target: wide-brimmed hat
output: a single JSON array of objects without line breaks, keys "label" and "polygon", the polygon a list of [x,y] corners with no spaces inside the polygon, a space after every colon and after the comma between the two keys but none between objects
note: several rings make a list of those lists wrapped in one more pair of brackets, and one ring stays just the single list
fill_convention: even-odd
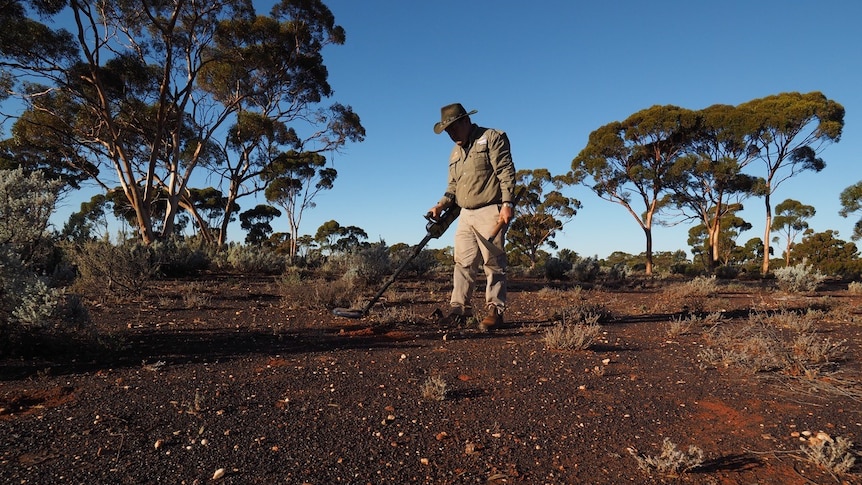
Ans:
[{"label": "wide-brimmed hat", "polygon": [[441,121],[434,125],[434,132],[438,134],[442,133],[447,127],[456,121],[464,117],[477,113],[477,110],[473,110],[468,113],[460,103],[454,103],[441,108]]}]

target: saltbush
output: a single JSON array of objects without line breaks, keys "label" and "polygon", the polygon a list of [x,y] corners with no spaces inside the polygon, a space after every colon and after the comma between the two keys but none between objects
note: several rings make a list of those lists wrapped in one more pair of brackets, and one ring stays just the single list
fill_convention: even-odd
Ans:
[{"label": "saltbush", "polygon": [[376,285],[384,280],[392,271],[392,267],[389,250],[383,241],[359,248],[350,253],[347,263],[347,274],[359,278],[360,281],[366,284]]},{"label": "saltbush", "polygon": [[597,257],[579,258],[573,265],[572,269],[569,272],[571,279],[581,282],[594,282],[600,273],[600,266]]},{"label": "saltbush", "polygon": [[156,241],[151,246],[156,258],[160,263],[160,275],[170,277],[176,277],[191,276],[209,268],[211,256],[202,239],[198,238],[171,238],[169,239]]},{"label": "saltbush", "polygon": [[275,275],[282,274],[287,266],[288,260],[286,256],[266,247],[250,245],[232,244],[225,250],[215,255],[212,264],[219,269],[230,270],[246,274],[262,274]]},{"label": "saltbush", "polygon": [[625,263],[619,262],[621,263],[616,263],[609,267],[605,271],[605,280],[612,282],[619,282],[624,281],[628,279],[631,273],[630,269]]},{"label": "saltbush", "polygon": [[38,275],[52,273],[58,252],[48,228],[48,220],[53,212],[60,183],[45,179],[41,172],[26,174],[21,169],[11,170],[0,170],[0,354],[24,349],[32,350],[37,346],[25,344],[37,333],[63,332],[67,330],[66,323],[81,321],[87,312],[80,311],[80,301],[66,297],[62,291],[48,285],[48,279]]},{"label": "saltbush", "polygon": [[823,282],[827,277],[818,270],[814,269],[804,261],[794,266],[788,266],[774,270],[776,281],[780,289],[787,292],[810,292],[815,291],[819,284]]}]

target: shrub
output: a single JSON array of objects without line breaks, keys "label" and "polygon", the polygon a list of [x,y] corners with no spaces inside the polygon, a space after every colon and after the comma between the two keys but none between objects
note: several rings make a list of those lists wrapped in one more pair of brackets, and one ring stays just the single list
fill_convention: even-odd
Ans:
[{"label": "shrub", "polygon": [[17,325],[27,328],[42,327],[46,325],[56,311],[62,295],[58,290],[50,288],[33,273],[27,270],[8,245],[1,245],[0,250],[0,326]]},{"label": "shrub", "polygon": [[609,267],[605,272],[605,277],[608,281],[617,282],[626,281],[624,280],[628,279],[631,273],[631,269],[624,263],[616,263]]},{"label": "shrub", "polygon": [[374,285],[382,282],[387,275],[391,272],[391,263],[388,250],[384,242],[379,242],[353,251],[348,258],[347,269],[346,273],[354,277],[358,277],[363,283]]},{"label": "shrub", "polygon": [[567,272],[571,270],[573,266],[572,262],[553,257],[551,257],[544,263],[544,275],[547,280],[563,280],[567,279]]},{"label": "shrub", "polygon": [[738,267],[734,266],[722,265],[715,268],[714,273],[717,278],[724,279],[734,279],[739,275],[740,271]]},{"label": "shrub", "polygon": [[816,290],[817,286],[824,281],[826,277],[818,270],[814,269],[804,261],[796,265],[776,269],[774,273],[779,288],[787,292],[810,292]]},{"label": "shrub", "polygon": [[105,288],[108,292],[129,295],[139,294],[158,273],[160,264],[155,251],[137,240],[125,240],[116,245],[106,240],[94,240],[81,243],[69,243],[66,247],[67,256],[77,269],[79,275],[73,286],[83,292],[92,292]]},{"label": "shrub", "polygon": [[47,230],[49,218],[54,209],[59,182],[46,180],[40,171],[26,175],[22,169],[0,170],[0,345],[8,345],[10,335],[20,332],[29,332],[36,328],[46,327],[57,311],[62,295],[58,290],[50,288],[37,274],[48,270],[47,263],[54,256],[55,248]]},{"label": "shrub", "polygon": [[35,343],[35,338],[61,336],[60,341],[70,341],[66,338],[67,323],[77,323],[86,320],[86,312],[76,298],[68,297],[61,291],[48,285],[47,278],[40,278],[38,274],[55,274],[59,252],[48,230],[49,219],[55,208],[56,195],[62,183],[45,179],[41,172],[26,174],[20,169],[10,170],[0,170],[0,353],[20,350],[33,351],[44,347]]},{"label": "shrub", "polygon": [[287,265],[287,257],[270,248],[259,246],[234,244],[218,254],[213,262],[216,267],[223,269],[229,269],[246,274],[259,274],[276,275],[282,273]]},{"label": "shrub", "polygon": [[352,307],[354,303],[360,299],[361,290],[363,286],[356,284],[355,280],[348,275],[340,279],[333,281],[315,285],[315,301],[319,307],[329,309],[337,307]]},{"label": "shrub", "polygon": [[156,258],[160,263],[160,275],[171,277],[180,277],[193,275],[209,268],[211,257],[201,238],[169,238],[171,239],[155,241],[151,246]]},{"label": "shrub", "polygon": [[433,252],[427,249],[421,249],[408,264],[407,260],[416,249],[408,247],[402,248],[392,252],[391,257],[391,265],[397,268],[405,264],[403,272],[413,274],[418,277],[423,277],[432,270],[441,265]]},{"label": "shrub", "polygon": [[589,257],[587,258],[580,258],[574,263],[572,268],[569,272],[572,279],[576,281],[587,282],[595,281],[600,272],[600,267],[598,259],[595,257]]},{"label": "shrub", "polygon": [[[551,320],[560,321],[564,323],[597,323],[609,319],[612,313],[601,303],[586,301],[581,301],[574,304],[562,307],[554,313]],[[563,298],[570,296],[565,293],[574,293],[570,298],[580,298],[580,287],[579,289],[563,293]]]},{"label": "shrub", "polygon": [[38,273],[50,272],[55,250],[53,238],[48,229],[50,216],[54,212],[58,192],[63,184],[59,180],[47,180],[40,170],[29,174],[20,169],[0,170],[0,242],[8,247],[28,270]]}]

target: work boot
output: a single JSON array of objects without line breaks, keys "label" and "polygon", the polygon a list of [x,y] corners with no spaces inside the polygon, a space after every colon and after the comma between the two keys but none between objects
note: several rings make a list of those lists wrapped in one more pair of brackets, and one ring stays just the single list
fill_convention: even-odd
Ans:
[{"label": "work boot", "polygon": [[469,309],[463,309],[459,307],[453,307],[447,315],[439,320],[438,324],[444,327],[455,327],[463,325],[472,315],[472,311]]},{"label": "work boot", "polygon": [[497,307],[493,305],[488,305],[488,313],[485,317],[480,323],[479,326],[481,330],[486,331],[502,325],[503,321],[502,311]]}]

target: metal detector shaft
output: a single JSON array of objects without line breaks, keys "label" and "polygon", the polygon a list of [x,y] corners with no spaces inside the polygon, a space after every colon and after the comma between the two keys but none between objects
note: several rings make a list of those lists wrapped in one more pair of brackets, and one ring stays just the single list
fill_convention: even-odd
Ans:
[{"label": "metal detector shaft", "polygon": [[363,307],[361,311],[363,315],[367,314],[373,306],[388,288],[397,278],[400,274],[407,266],[421,251],[424,247],[434,236],[431,234],[427,234],[414,248],[411,254],[396,270],[393,274],[389,276],[380,289],[368,303]]},{"label": "metal detector shaft", "polygon": [[453,205],[448,208],[437,219],[433,218],[430,212],[424,216],[428,221],[426,228],[426,236],[413,248],[412,252],[409,256],[386,281],[374,297],[361,309],[351,309],[337,308],[333,310],[334,315],[350,318],[360,318],[366,315],[377,301],[407,266],[421,251],[428,242],[432,239],[440,237],[458,216],[460,212],[460,207]]}]

